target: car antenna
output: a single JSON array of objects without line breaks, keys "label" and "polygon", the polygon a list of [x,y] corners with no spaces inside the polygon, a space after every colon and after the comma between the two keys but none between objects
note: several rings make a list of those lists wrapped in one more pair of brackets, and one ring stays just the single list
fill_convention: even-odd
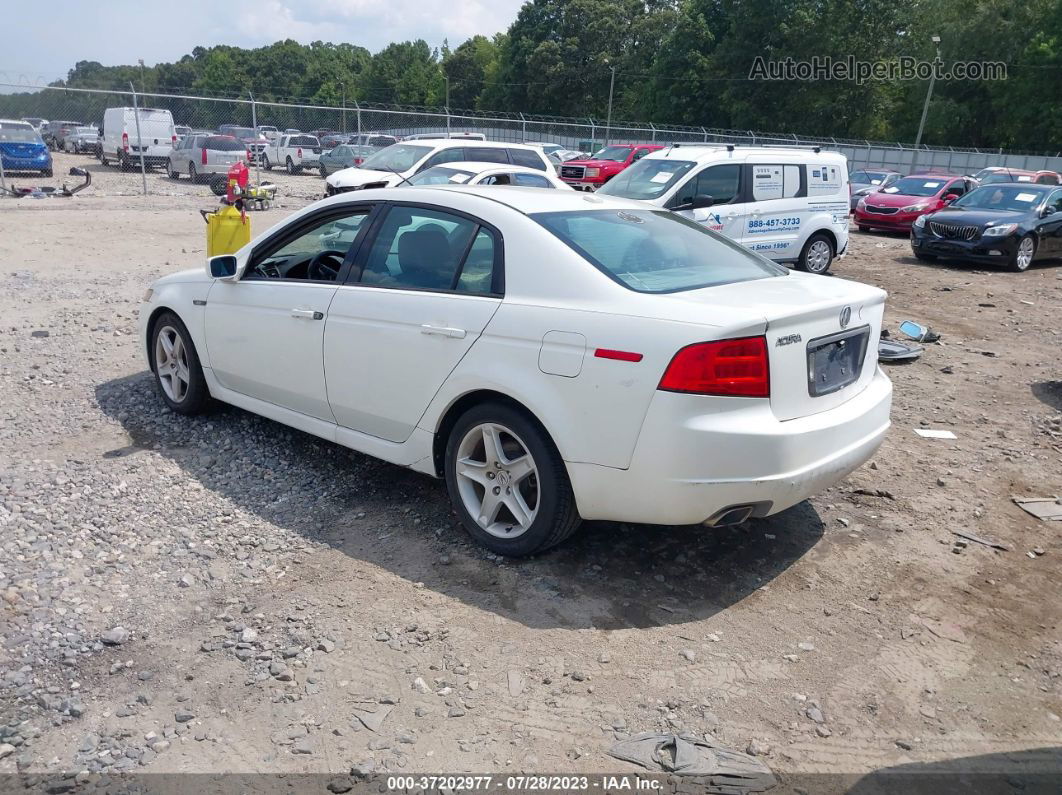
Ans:
[{"label": "car antenna", "polygon": [[404,176],[399,172],[389,167],[384,167],[389,171],[397,176],[403,181],[407,183],[411,186],[415,186],[409,179]]}]

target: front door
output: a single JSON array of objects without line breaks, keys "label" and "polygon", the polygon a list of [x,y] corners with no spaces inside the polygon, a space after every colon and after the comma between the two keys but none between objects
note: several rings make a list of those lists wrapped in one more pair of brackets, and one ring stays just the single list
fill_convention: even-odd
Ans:
[{"label": "front door", "polygon": [[1052,191],[1045,203],[1044,207],[1053,209],[1052,213],[1043,217],[1039,222],[1038,227],[1041,244],[1041,253],[1054,257],[1062,254],[1062,189]]},{"label": "front door", "polygon": [[323,357],[324,320],[340,280],[350,268],[359,234],[371,210],[366,206],[312,216],[282,237],[267,240],[251,253],[247,268],[239,282],[216,281],[209,292],[205,316],[205,329],[211,366],[218,383],[227,389],[323,420],[335,422],[326,396]]},{"label": "front door", "polygon": [[741,242],[748,207],[741,199],[741,175],[742,165],[737,163],[727,163],[707,167],[689,178],[678,190],[669,202],[669,205],[679,205],[691,202],[695,196],[708,195],[714,199],[713,206],[692,210],[681,210],[680,214],[724,235],[737,242]]},{"label": "front door", "polygon": [[325,327],[324,356],[327,390],[332,411],[340,426],[393,442],[406,441],[443,383],[478,338],[500,304],[502,247],[499,233],[475,219],[448,211],[408,205],[391,205],[372,241],[365,243],[348,283],[338,289],[329,311]]}]

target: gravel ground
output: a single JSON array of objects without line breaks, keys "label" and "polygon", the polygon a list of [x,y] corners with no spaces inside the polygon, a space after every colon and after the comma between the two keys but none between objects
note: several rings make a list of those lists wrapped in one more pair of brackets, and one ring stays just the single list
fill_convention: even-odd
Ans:
[{"label": "gravel ground", "polygon": [[[863,774],[883,768],[1058,746],[1062,736],[1061,529],[1022,513],[1010,496],[1062,493],[1062,266],[1051,262],[1022,275],[916,263],[904,237],[853,233],[852,251],[835,273],[889,289],[888,327],[912,317],[944,335],[915,363],[889,369],[896,388],[893,429],[877,458],[837,487],[777,517],[722,531],[590,523],[567,545],[532,561],[510,562],[484,553],[459,530],[441,484],[225,406],[193,420],[170,414],[156,396],[135,337],[139,295],[156,276],[203,262],[203,223],[196,210],[215,203],[207,188],[149,173],[150,197],[136,196],[140,177],[93,165],[94,186],[74,200],[0,200],[0,766],[0,771],[88,778],[101,771],[345,773],[356,769],[405,772],[634,771],[605,754],[615,739],[651,729],[685,729],[761,755],[775,771]],[[258,233],[320,194],[320,177],[276,175],[281,207],[252,216]],[[1010,551],[954,546],[956,529],[1001,541]],[[956,441],[921,439],[917,427],[950,428]],[[57,174],[87,158],[58,155]]]}]

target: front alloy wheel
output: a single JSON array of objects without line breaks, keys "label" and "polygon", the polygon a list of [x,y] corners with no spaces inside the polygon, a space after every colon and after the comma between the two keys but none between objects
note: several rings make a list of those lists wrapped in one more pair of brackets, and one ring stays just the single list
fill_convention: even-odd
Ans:
[{"label": "front alloy wheel", "polygon": [[1017,272],[1023,272],[1029,268],[1033,260],[1036,249],[1036,240],[1030,235],[1026,235],[1020,240],[1011,260],[1010,265],[1011,269]]},{"label": "front alloy wheel", "polygon": [[498,403],[484,403],[473,407],[458,419],[448,436],[444,464],[444,473],[451,502],[470,535],[493,552],[502,555],[520,557],[537,553],[562,542],[577,528],[580,519],[565,465],[552,441],[541,426],[516,407]]},{"label": "front alloy wheel", "polygon": [[152,367],[159,390],[164,401],[172,410],[182,414],[191,415],[199,412],[209,396],[208,390],[196,350],[186,327],[176,315],[168,312],[159,317],[152,330]]}]

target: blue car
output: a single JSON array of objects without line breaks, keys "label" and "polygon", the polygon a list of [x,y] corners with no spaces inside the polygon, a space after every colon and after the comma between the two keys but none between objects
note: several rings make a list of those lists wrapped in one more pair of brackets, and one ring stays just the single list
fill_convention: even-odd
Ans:
[{"label": "blue car", "polygon": [[53,177],[53,166],[51,154],[38,133],[30,124],[20,121],[0,119],[0,164],[6,172],[19,171],[36,171],[46,177]]}]

